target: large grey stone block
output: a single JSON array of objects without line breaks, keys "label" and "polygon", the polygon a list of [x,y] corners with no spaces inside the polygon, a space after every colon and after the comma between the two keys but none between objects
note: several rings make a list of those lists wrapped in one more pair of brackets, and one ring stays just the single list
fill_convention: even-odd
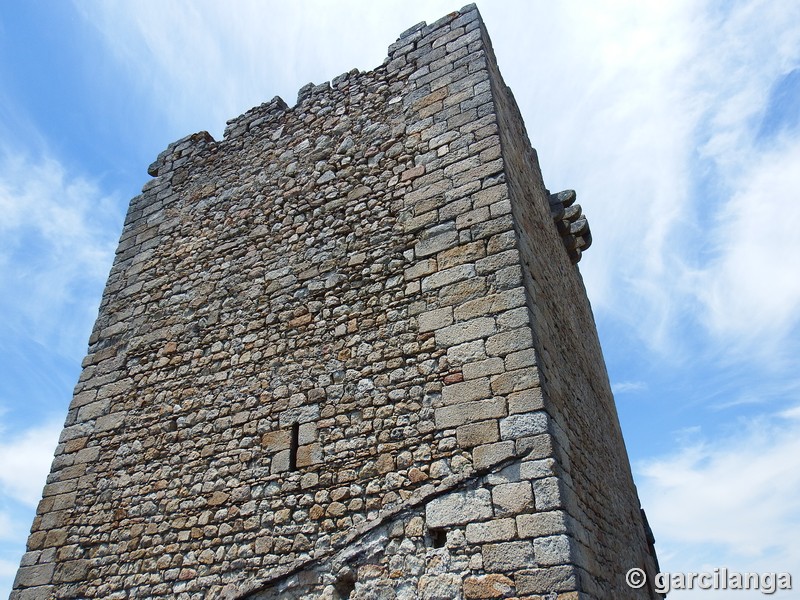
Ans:
[{"label": "large grey stone block", "polygon": [[488,572],[511,572],[523,569],[528,569],[535,566],[535,557],[533,544],[528,541],[514,541],[494,544],[487,544],[482,547],[482,551],[484,566]]},{"label": "large grey stone block", "polygon": [[488,489],[479,488],[474,490],[450,493],[430,501],[425,508],[427,526],[431,528],[438,528],[464,524],[474,521],[478,521],[490,518],[492,514],[491,495]]}]

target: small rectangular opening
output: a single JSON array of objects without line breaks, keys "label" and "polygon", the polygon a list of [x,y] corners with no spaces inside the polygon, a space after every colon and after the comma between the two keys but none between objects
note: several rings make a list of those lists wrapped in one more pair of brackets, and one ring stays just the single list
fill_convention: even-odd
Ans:
[{"label": "small rectangular opening", "polygon": [[297,470],[297,455],[299,444],[299,422],[292,425],[289,453],[289,468],[292,472]]},{"label": "small rectangular opening", "polygon": [[432,546],[435,548],[441,548],[446,545],[447,537],[447,530],[440,528],[429,528],[429,534]]}]

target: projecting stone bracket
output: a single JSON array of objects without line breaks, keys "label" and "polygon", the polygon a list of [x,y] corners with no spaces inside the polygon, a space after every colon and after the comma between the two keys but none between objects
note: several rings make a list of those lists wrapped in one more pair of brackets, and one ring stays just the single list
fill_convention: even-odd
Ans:
[{"label": "projecting stone bracket", "polygon": [[549,200],[551,215],[567,252],[573,264],[579,263],[583,252],[591,246],[592,238],[587,219],[583,216],[580,205],[575,204],[576,194],[574,190],[566,190],[553,194],[549,194]]}]

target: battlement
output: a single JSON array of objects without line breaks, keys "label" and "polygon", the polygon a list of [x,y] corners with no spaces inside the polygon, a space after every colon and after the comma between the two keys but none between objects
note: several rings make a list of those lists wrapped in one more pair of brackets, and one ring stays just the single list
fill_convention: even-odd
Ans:
[{"label": "battlement", "polygon": [[533,598],[584,599],[655,598],[654,593],[627,587],[624,573],[634,565],[655,573],[655,557],[636,494],[588,300],[576,263],[592,239],[573,192],[548,192],[513,96],[504,84],[478,10],[472,4],[431,24],[420,23],[399,36],[382,65],[371,71],[350,71],[323,84],[303,86],[293,108],[277,97],[230,121],[220,141],[201,131],[170,144],[150,166],[142,194],[132,199],[94,329],[11,599],[124,598],[237,599],[298,598]]}]

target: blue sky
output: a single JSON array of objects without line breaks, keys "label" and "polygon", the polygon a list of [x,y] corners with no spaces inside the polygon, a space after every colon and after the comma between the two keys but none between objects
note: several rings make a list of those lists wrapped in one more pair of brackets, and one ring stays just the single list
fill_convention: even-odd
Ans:
[{"label": "blue sky", "polygon": [[[479,2],[505,78],[520,105],[550,189],[574,188],[593,227],[594,244],[580,265],[594,310],[640,495],[656,535],[662,571],[699,571],[723,566],[754,571],[792,571],[800,581],[800,277],[800,4],[780,1],[542,2]],[[419,21],[432,21],[460,6],[445,2],[143,2],[2,3],[0,22],[0,597],[10,588],[84,353],[128,202],[147,180],[146,167],[169,142],[201,129],[219,138],[227,120],[278,94],[293,105],[299,86],[322,82],[353,68],[374,69],[399,33]],[[716,594],[673,593],[674,598]]]}]

